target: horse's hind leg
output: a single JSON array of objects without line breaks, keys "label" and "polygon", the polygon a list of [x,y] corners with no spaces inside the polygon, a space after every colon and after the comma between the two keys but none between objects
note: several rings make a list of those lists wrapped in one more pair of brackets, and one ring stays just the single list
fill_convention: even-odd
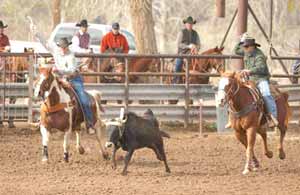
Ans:
[{"label": "horse's hind leg", "polygon": [[266,129],[262,128],[261,127],[258,131],[258,132],[261,136],[263,140],[264,152],[264,153],[268,158],[272,158],[273,156],[273,152],[268,149],[267,140],[267,134]]},{"label": "horse's hind leg", "polygon": [[84,154],[85,152],[84,148],[81,146],[81,142],[80,131],[78,130],[76,130],[76,147],[78,151],[79,154]]},{"label": "horse's hind leg", "polygon": [[280,140],[278,149],[279,151],[279,158],[283,160],[284,159],[286,158],[286,155],[283,148],[283,143],[286,132],[286,127],[282,126],[280,128],[279,126],[280,134]]},{"label": "horse's hind leg", "polygon": [[101,124],[100,119],[99,119],[96,124],[95,126],[96,132],[96,138],[98,142],[100,149],[102,155],[105,160],[108,160],[108,154],[106,150],[104,148],[101,141],[102,137],[101,128]]}]

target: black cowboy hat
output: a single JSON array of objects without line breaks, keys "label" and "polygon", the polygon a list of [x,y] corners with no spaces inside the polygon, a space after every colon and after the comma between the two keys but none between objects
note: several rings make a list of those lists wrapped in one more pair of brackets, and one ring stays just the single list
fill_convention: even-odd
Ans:
[{"label": "black cowboy hat", "polygon": [[249,39],[245,39],[241,44],[243,47],[247,47],[252,46],[260,47],[261,45],[257,43],[256,43],[254,38],[247,38]]},{"label": "black cowboy hat", "polygon": [[116,22],[112,24],[112,29],[119,30],[120,28],[120,27],[119,23]]},{"label": "black cowboy hat", "polygon": [[63,37],[65,38],[61,38],[59,41],[59,42],[56,43],[58,47],[65,48],[72,44],[72,42],[69,42],[67,38]]},{"label": "black cowboy hat", "polygon": [[76,24],[77,27],[88,27],[89,26],[88,23],[86,19],[81,20],[79,23]]},{"label": "black cowboy hat", "polygon": [[9,25],[4,25],[3,21],[0,20],[0,28],[7,28],[8,26]]},{"label": "black cowboy hat", "polygon": [[196,24],[196,20],[194,20],[192,16],[188,16],[187,18],[183,20],[184,25],[186,23],[192,24]]}]

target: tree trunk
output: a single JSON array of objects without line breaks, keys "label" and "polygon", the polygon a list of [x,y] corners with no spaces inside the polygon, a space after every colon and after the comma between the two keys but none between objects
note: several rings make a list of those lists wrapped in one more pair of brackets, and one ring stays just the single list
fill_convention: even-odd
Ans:
[{"label": "tree trunk", "polygon": [[53,0],[52,19],[53,17],[53,30],[61,21],[61,0]]},{"label": "tree trunk", "polygon": [[155,34],[154,27],[154,22],[152,14],[152,0],[129,0],[130,6],[130,11],[132,23],[133,28],[136,42],[137,52],[143,54],[150,54],[157,53],[157,47]]}]

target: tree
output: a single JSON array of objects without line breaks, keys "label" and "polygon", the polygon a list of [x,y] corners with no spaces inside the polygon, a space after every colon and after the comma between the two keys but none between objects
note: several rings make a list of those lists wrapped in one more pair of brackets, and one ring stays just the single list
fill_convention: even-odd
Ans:
[{"label": "tree", "polygon": [[132,25],[135,36],[136,45],[138,53],[149,54],[157,53],[157,47],[155,33],[154,26],[154,22],[152,12],[152,0],[129,0],[130,12],[132,23]]},{"label": "tree", "polygon": [[53,8],[52,12],[53,24],[53,30],[61,21],[61,0],[53,0]]}]

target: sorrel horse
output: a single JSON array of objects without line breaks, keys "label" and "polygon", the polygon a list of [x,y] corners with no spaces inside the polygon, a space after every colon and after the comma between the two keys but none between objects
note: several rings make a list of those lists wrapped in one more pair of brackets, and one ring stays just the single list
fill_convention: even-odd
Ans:
[{"label": "sorrel horse", "polygon": [[[85,149],[81,146],[80,139],[81,123],[85,122],[84,121],[84,116],[81,107],[77,100],[74,90],[70,87],[68,87],[61,83],[57,77],[51,72],[51,68],[43,68],[39,70],[41,74],[35,85],[35,89],[34,93],[36,97],[40,96],[44,100],[41,107],[41,115],[40,130],[42,135],[43,153],[43,161],[48,161],[48,148],[49,136],[52,129],[57,129],[65,133],[64,138],[64,159],[67,163],[69,159],[69,138],[70,134],[74,131],[76,132],[77,142],[76,146],[79,154],[83,154]],[[100,111],[103,110],[100,103],[100,93],[96,92],[88,94],[92,103],[91,105],[91,109],[93,113],[94,122],[93,123],[93,127],[96,131],[96,136],[103,158],[108,158],[107,153],[105,151],[101,142],[101,128]]]},{"label": "sorrel horse", "polygon": [[[189,70],[190,74],[201,73],[211,73],[212,70],[216,70],[219,73],[223,73],[225,70],[225,63],[224,59],[218,58],[204,58],[202,59],[192,59],[191,61],[191,65],[189,66]],[[192,84],[208,84],[209,82],[209,76],[190,76],[189,79],[189,83]],[[224,47],[220,48],[216,47],[211,49],[210,49],[201,53],[200,55],[222,55],[222,50],[223,52]],[[170,100],[169,103],[172,104],[177,104],[179,100]],[[167,83],[172,83],[172,77],[168,77]],[[181,83],[184,83],[186,78],[184,76],[184,79],[181,79]],[[186,68],[183,68],[184,73],[186,70]],[[168,70],[171,71],[173,70]]]},{"label": "sorrel horse", "polygon": [[[266,128],[263,128],[267,122],[265,115],[265,110],[263,100],[258,90],[256,89],[255,84],[250,81],[245,81],[240,73],[225,73],[221,79],[224,90],[223,97],[221,97],[223,103],[228,103],[229,107],[230,119],[232,127],[234,128],[236,137],[246,148],[246,163],[242,174],[246,174],[259,168],[259,163],[254,153],[254,148],[256,137],[256,133],[260,134],[263,140],[264,148],[264,154],[269,158],[273,158],[273,153],[268,149],[267,142],[267,135]],[[278,120],[279,124],[278,127],[280,131],[279,156],[280,159],[285,159],[286,156],[283,147],[283,142],[286,132],[288,123],[291,113],[288,101],[288,94],[284,93],[282,93],[276,98],[276,102],[278,113]]]}]

